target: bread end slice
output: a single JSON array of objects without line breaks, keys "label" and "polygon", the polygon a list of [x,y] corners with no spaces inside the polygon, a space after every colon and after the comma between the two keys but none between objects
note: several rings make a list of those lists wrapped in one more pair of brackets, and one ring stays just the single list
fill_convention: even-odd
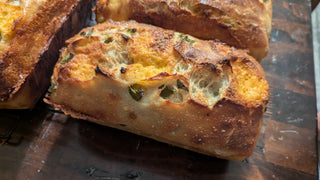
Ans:
[{"label": "bread end slice", "polygon": [[[29,109],[34,107],[34,106],[50,85],[50,77],[52,73],[54,65],[59,57],[59,50],[64,45],[65,41],[83,28],[86,20],[91,14],[92,0],[73,0],[67,1],[57,0],[55,1],[36,1],[40,4],[34,4],[30,7],[25,7],[25,3],[13,5],[2,3],[0,5],[18,8],[22,11],[19,16],[13,18],[10,27],[10,35],[10,39],[6,38],[8,41],[0,54],[0,109]],[[11,13],[4,15],[8,17]]]}]

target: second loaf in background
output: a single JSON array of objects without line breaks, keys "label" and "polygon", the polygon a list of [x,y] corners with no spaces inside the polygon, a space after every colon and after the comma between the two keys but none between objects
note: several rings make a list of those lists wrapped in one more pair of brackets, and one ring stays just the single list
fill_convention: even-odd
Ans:
[{"label": "second loaf in background", "polygon": [[201,39],[218,39],[223,42],[235,47],[249,50],[249,54],[256,58],[259,62],[267,55],[269,48],[269,38],[271,30],[272,10],[272,0],[238,0],[236,1],[222,0],[215,1],[211,0],[167,0],[169,1],[157,0],[98,0],[96,8],[97,22],[100,23],[105,21],[110,18],[117,21],[130,19],[145,23],[156,25],[167,29],[171,29],[188,34],[192,35]]}]

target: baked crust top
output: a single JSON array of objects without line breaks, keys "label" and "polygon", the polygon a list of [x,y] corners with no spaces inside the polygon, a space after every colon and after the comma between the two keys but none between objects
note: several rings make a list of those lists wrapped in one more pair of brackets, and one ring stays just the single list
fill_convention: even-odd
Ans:
[{"label": "baked crust top", "polygon": [[62,0],[49,1],[41,0],[29,0],[19,1],[22,3],[15,4],[16,1],[9,2],[1,0],[0,4],[1,8],[6,7],[10,7],[15,9],[15,11],[18,15],[12,18],[10,22],[8,22],[11,29],[8,33],[11,37],[6,40],[6,46],[1,49],[0,58],[0,101],[5,101],[14,96],[20,89],[22,85],[32,73],[36,66],[42,53],[48,49],[50,42],[59,29],[63,21],[80,0],[70,0],[66,1]]},{"label": "baked crust top", "polygon": [[67,41],[67,46],[62,51],[60,59],[55,67],[52,79],[52,84],[44,101],[67,114],[77,118],[88,120],[96,123],[124,130],[205,154],[232,160],[241,160],[251,155],[260,132],[263,114],[268,100],[268,85],[265,79],[263,70],[258,62],[244,51],[235,49],[220,42],[201,40],[188,35],[133,21],[125,22],[109,22],[84,29],[77,35]]},{"label": "baked crust top", "polygon": [[[80,81],[86,81],[90,80],[100,73],[128,86],[132,84],[142,84],[146,85],[156,79],[160,79],[169,76],[181,76],[181,80],[186,79],[187,87],[192,86],[197,86],[201,89],[203,85],[208,88],[213,81],[226,81],[216,87],[220,97],[237,99],[238,102],[249,107],[256,107],[265,104],[268,99],[268,85],[265,79],[263,69],[251,56],[247,55],[246,51],[238,50],[220,42],[201,40],[185,34],[159,28],[150,25],[138,23],[134,21],[122,22],[115,22],[111,21],[106,23],[85,29],[80,33],[67,41],[67,48],[63,49],[60,60],[55,69],[59,71],[59,77],[54,76],[54,83],[58,83],[59,79],[69,78]],[[206,90],[202,92],[196,89],[191,99],[200,104],[212,108],[217,99],[210,101],[211,95],[206,94]],[[214,92],[214,88],[209,90]]]},{"label": "baked crust top", "polygon": [[145,0],[98,0],[96,8],[97,18],[97,22],[103,22],[110,18],[116,20],[125,20],[132,19],[141,22],[156,25],[168,29],[172,29],[192,35],[202,39],[217,39],[230,45],[243,49],[248,49],[250,54],[259,61],[267,54],[269,47],[268,43],[271,31],[272,9],[272,0],[245,0],[237,1],[221,0],[217,1],[207,0]]}]

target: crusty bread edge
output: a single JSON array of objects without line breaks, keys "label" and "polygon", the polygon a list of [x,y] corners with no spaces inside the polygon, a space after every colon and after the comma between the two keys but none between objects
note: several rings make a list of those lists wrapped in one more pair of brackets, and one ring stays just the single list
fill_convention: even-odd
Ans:
[{"label": "crusty bread edge", "polygon": [[[51,90],[44,101],[59,110],[62,110],[73,117],[88,120],[100,124],[142,135],[163,142],[172,144],[187,149],[193,150],[197,152],[230,160],[242,160],[252,154],[261,129],[262,119],[268,97],[268,92],[259,100],[252,102],[248,101],[237,93],[238,84],[237,79],[233,77],[227,90],[227,94],[223,96],[211,107],[199,103],[191,98],[181,103],[175,103],[162,99],[158,96],[149,95],[155,99],[148,98],[141,104],[132,99],[128,92],[128,85],[122,83],[110,75],[104,74],[100,69],[92,79],[84,81],[71,78],[68,74],[68,65],[63,65],[58,62],[53,77],[57,86]],[[265,83],[264,73],[261,65],[243,51],[228,47],[222,43],[216,43],[217,51],[228,57],[225,61],[230,61],[230,66],[238,66],[238,62],[243,65],[259,79]],[[156,89],[163,83],[160,77],[159,82],[153,82],[152,88]],[[163,77],[164,78],[173,78],[174,80],[175,75]],[[99,27],[105,29],[104,25],[100,23]],[[268,91],[268,86],[266,85],[263,91]],[[139,24],[142,26],[149,26],[151,25]],[[136,23],[132,21],[123,23]],[[118,26],[122,24],[115,22]],[[120,124],[128,126],[126,128]]]},{"label": "crusty bread edge", "polygon": [[78,0],[75,6],[74,5],[71,11],[66,14],[67,18],[63,19],[63,23],[61,25],[57,30],[54,35],[50,38],[48,42],[48,46],[43,47],[39,52],[42,51],[37,64],[22,84],[19,85],[15,88],[16,90],[8,94],[8,98],[3,101],[0,100],[0,109],[32,109],[50,85],[50,78],[52,74],[54,66],[59,56],[59,52],[60,48],[64,45],[64,41],[72,36],[83,28],[88,17],[91,16],[91,10],[92,4],[91,0]]},{"label": "crusty bread edge", "polygon": [[[232,27],[228,22],[224,22],[222,17],[205,17],[205,15],[200,16],[195,14],[189,10],[182,8],[176,3],[167,4],[161,1],[155,1],[145,3],[147,4],[158,4],[162,9],[151,8],[147,9],[142,1],[137,0],[119,1],[120,3],[119,7],[115,9],[109,6],[110,1],[106,0],[98,0],[95,10],[97,16],[97,20],[99,23],[99,17],[105,20],[105,18],[111,18],[117,20],[135,20],[139,22],[151,24],[165,28],[183,32],[202,39],[217,39],[216,34],[220,34],[220,40],[238,48],[249,49],[249,54],[253,56],[259,62],[266,56],[269,50],[269,40],[271,31],[272,13],[272,0],[265,2],[258,1],[253,3],[256,12],[262,10],[264,17],[259,17],[248,13],[238,14],[233,10],[231,5],[225,2],[225,7],[215,7],[214,4],[209,1],[205,3],[194,3],[197,5],[203,5],[208,7],[208,13],[212,9],[226,13],[229,16],[241,16],[241,23],[243,27],[237,29]],[[194,27],[202,27],[199,29],[194,29]],[[236,12],[242,12],[238,8]]]},{"label": "crusty bread edge", "polygon": [[[259,137],[262,125],[262,120],[263,116],[261,115],[259,119],[258,118],[259,125],[257,129],[256,129],[258,133],[257,134],[255,138],[255,143],[251,146],[250,150],[245,153],[240,153],[235,149],[234,151],[230,150],[228,150],[230,151],[217,149],[219,151],[224,151],[224,154],[229,154],[227,155],[222,155],[217,153],[205,151],[203,149],[190,146],[186,146],[183,142],[180,143],[175,141],[171,141],[160,136],[156,136],[145,133],[142,131],[135,131],[132,129],[124,127],[119,124],[109,123],[109,122],[98,119],[96,117],[76,111],[71,108],[64,105],[62,105],[56,104],[52,102],[47,97],[43,99],[45,103],[49,104],[57,110],[60,110],[64,112],[64,114],[69,115],[74,118],[81,120],[90,121],[90,122],[124,131],[143,136],[160,142],[170,144],[174,146],[189,150],[206,155],[233,161],[243,161],[244,159],[250,157],[253,152],[257,142],[258,137]],[[264,112],[265,107],[261,107],[261,108]]]}]

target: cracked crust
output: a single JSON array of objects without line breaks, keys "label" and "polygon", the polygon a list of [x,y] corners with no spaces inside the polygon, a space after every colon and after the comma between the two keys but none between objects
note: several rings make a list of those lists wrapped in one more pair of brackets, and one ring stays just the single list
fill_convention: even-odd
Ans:
[{"label": "cracked crust", "polygon": [[96,7],[97,18],[97,22],[103,22],[110,18],[118,21],[131,19],[140,22],[152,24],[157,26],[182,32],[195,36],[202,39],[217,39],[235,47],[249,50],[249,54],[256,58],[260,62],[266,55],[269,48],[268,43],[271,30],[272,8],[272,0],[244,0],[231,2],[226,0],[212,1],[188,0],[169,0],[165,1],[161,0],[98,0]]},{"label": "cracked crust", "polygon": [[263,70],[258,62],[241,50],[237,50],[219,42],[200,40],[196,38],[172,31],[132,21],[126,22],[114,22],[110,21],[83,30],[82,32],[67,41],[67,46],[62,52],[60,59],[55,67],[51,87],[44,101],[67,114],[73,117],[88,120],[93,122],[127,131],[208,155],[231,160],[242,160],[252,154],[261,128],[262,118],[268,99],[268,85],[265,79]]},{"label": "cracked crust", "polygon": [[[0,54],[0,108],[9,109],[28,109],[33,107],[43,94],[48,87],[50,82],[50,78],[55,63],[59,55],[59,50],[63,45],[65,40],[79,31],[84,25],[86,19],[91,13],[91,0],[73,0],[65,1],[61,0],[51,1],[41,1],[33,0],[31,1],[22,1],[21,6],[24,11],[24,15],[22,15],[14,21],[12,30],[14,33],[13,37],[10,41],[8,46],[5,51]],[[29,3],[29,6],[25,5]]]}]

